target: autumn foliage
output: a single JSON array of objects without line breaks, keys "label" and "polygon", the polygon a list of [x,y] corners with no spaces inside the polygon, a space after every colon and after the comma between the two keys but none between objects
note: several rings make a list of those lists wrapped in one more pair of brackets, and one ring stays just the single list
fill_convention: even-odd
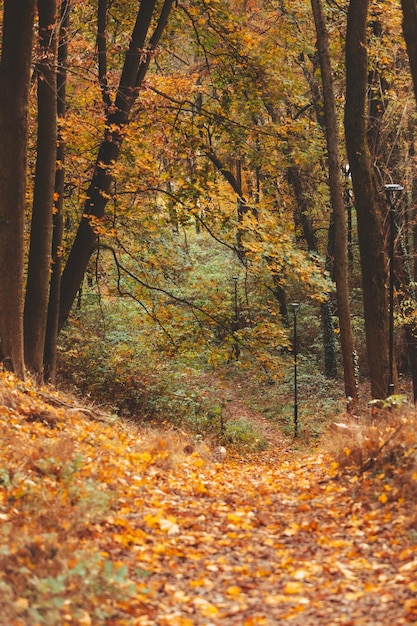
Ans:
[{"label": "autumn foliage", "polygon": [[[17,382],[11,374],[0,374],[1,463],[0,474],[0,623],[18,626],[41,624],[183,625],[224,624],[267,625],[288,622],[292,624],[407,624],[417,622],[417,559],[415,501],[417,481],[414,440],[408,427],[406,439],[392,438],[386,447],[402,449],[404,458],[381,456],[371,469],[340,465],[332,455],[299,453],[277,432],[270,449],[244,458],[228,450],[225,458],[207,445],[170,430],[143,429],[45,388],[38,390],[29,383]],[[339,459],[350,454],[342,441]]]}]

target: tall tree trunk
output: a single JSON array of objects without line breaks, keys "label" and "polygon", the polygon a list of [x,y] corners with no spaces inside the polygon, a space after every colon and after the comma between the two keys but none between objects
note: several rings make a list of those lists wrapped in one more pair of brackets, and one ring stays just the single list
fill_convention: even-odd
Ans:
[{"label": "tall tree trunk", "polygon": [[23,335],[23,300],[24,224],[26,193],[26,178],[28,119],[28,99],[29,95],[33,29],[36,0],[3,0],[3,24],[0,72],[0,270],[0,334],[5,367],[14,370],[19,377],[24,377]]},{"label": "tall tree trunk", "polygon": [[62,0],[61,7],[59,43],[58,48],[57,93],[57,103],[58,129],[55,181],[55,209],[53,219],[52,254],[52,264],[47,322],[44,355],[44,372],[45,380],[54,384],[56,375],[57,359],[57,345],[59,306],[62,268],[63,211],[64,188],[65,178],[65,157],[66,149],[65,140],[60,128],[66,114],[66,94],[68,51],[68,37],[71,0]]},{"label": "tall tree trunk", "polygon": [[317,43],[323,89],[325,128],[328,155],[329,183],[333,217],[332,216],[334,241],[333,260],[333,273],[336,284],[336,295],[340,332],[345,391],[346,397],[357,398],[357,390],[354,366],[354,344],[352,331],[349,298],[347,243],[347,234],[343,193],[341,177],[341,167],[337,117],[329,50],[328,34],[320,0],[311,0],[317,36]]},{"label": "tall tree trunk", "polygon": [[24,311],[24,332],[25,364],[29,371],[36,375],[43,376],[44,349],[50,284],[52,232],[54,197],[54,190],[56,163],[57,123],[56,46],[56,0],[38,0],[39,30],[39,59],[36,64],[38,109],[37,151],[29,254],[25,304]]},{"label": "tall tree trunk", "polygon": [[401,3],[403,15],[403,20],[402,25],[404,37],[406,44],[410,65],[414,88],[414,93],[417,102],[417,4],[416,0],[401,0]]},{"label": "tall tree trunk", "polygon": [[350,0],[348,11],[346,42],[346,78],[345,133],[347,151],[351,173],[357,214],[358,232],[361,266],[368,365],[373,398],[386,397],[388,388],[389,368],[389,354],[388,341],[389,331],[387,286],[387,265],[384,251],[381,198],[377,187],[367,140],[366,115],[366,101],[368,70],[366,27],[368,8],[368,0]]},{"label": "tall tree trunk", "polygon": [[158,22],[152,35],[148,40],[148,33],[151,27],[157,0],[141,0],[129,47],[127,51],[114,105],[106,107],[107,111],[104,136],[100,146],[91,181],[88,190],[82,218],[62,276],[59,321],[60,330],[68,316],[77,292],[81,284],[92,253],[97,243],[97,236],[92,219],[102,219],[111,192],[112,176],[112,167],[119,157],[123,139],[123,130],[130,120],[131,109],[137,98],[152,57],[167,23],[174,0],[165,0],[160,11]]}]

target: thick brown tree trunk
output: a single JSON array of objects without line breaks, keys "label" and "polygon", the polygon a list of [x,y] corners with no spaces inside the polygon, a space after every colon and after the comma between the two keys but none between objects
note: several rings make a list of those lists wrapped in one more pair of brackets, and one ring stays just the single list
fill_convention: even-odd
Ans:
[{"label": "thick brown tree trunk", "polygon": [[43,376],[44,349],[50,284],[52,230],[54,199],[54,190],[56,163],[57,125],[56,48],[55,26],[56,22],[56,0],[38,0],[39,30],[39,45],[38,52],[39,58],[36,64],[38,107],[37,152],[29,254],[24,317],[24,332],[25,364],[29,371],[36,375]]},{"label": "thick brown tree trunk", "polygon": [[402,24],[403,32],[407,48],[414,88],[414,93],[417,102],[417,4],[416,0],[401,0],[401,4],[403,13],[403,20]]},{"label": "thick brown tree trunk", "polygon": [[26,178],[28,119],[28,99],[29,95],[33,29],[36,0],[3,0],[3,25],[0,71],[0,263],[0,325],[1,349],[5,366],[13,370],[20,377],[24,377],[23,338],[23,281],[24,219],[26,196]]},{"label": "thick brown tree trunk", "polygon": [[156,0],[141,0],[128,51],[127,51],[115,101],[112,106],[106,106],[107,111],[104,137],[100,146],[91,181],[88,190],[82,218],[62,276],[59,321],[60,330],[68,316],[77,292],[81,285],[91,255],[97,243],[97,235],[94,228],[94,219],[102,219],[111,192],[112,178],[112,167],[119,157],[123,139],[123,129],[129,123],[132,106],[136,100],[151,60],[154,51],[166,26],[174,0],[165,0],[160,11],[158,22],[152,35],[148,40],[148,33],[151,27],[157,2]]},{"label": "thick brown tree trunk", "polygon": [[66,149],[65,140],[59,126],[66,116],[66,95],[69,21],[71,6],[71,0],[62,0],[61,7],[59,43],[58,48],[57,97],[58,132],[57,143],[57,163],[55,175],[55,210],[53,218],[52,255],[52,265],[44,355],[44,372],[45,380],[54,384],[56,375],[58,323],[62,264],[63,212],[64,187],[65,179],[65,157]]},{"label": "thick brown tree trunk", "polygon": [[389,332],[387,286],[387,265],[384,251],[381,198],[375,178],[367,139],[366,114],[366,103],[368,68],[366,25],[368,9],[368,0],[350,0],[348,11],[346,42],[346,81],[345,134],[347,151],[351,173],[356,206],[361,267],[368,364],[371,387],[373,397],[386,397],[388,389],[389,367],[389,355],[388,342]]},{"label": "thick brown tree trunk", "polygon": [[343,192],[341,177],[341,167],[337,118],[331,66],[330,60],[328,34],[320,0],[311,0],[317,35],[317,43],[323,89],[325,130],[328,154],[329,184],[333,216],[332,220],[333,224],[334,247],[333,252],[333,273],[336,284],[336,294],[344,375],[345,393],[347,398],[357,399],[357,390],[354,366],[354,344],[352,331],[349,298],[347,243],[347,233]]}]

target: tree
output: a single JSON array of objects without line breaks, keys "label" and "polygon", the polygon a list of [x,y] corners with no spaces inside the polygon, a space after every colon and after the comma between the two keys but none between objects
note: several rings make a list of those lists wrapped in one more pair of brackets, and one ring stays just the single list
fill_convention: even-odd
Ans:
[{"label": "tree", "polygon": [[329,49],[328,34],[320,0],[311,0],[317,35],[317,43],[323,88],[325,128],[328,155],[329,183],[333,216],[334,242],[333,269],[336,285],[336,293],[340,331],[346,397],[357,398],[357,392],[354,368],[354,346],[350,314],[347,253],[347,233],[344,201],[341,180],[341,165],[339,145],[338,126]]},{"label": "tree", "polygon": [[[84,208],[83,215],[62,276],[59,321],[58,331],[61,328],[68,316],[77,292],[81,285],[89,261],[97,242],[97,233],[95,229],[94,221],[103,218],[110,193],[113,179],[112,169],[120,154],[125,128],[129,124],[132,108],[137,98],[154,53],[166,26],[174,0],[164,0],[157,19],[157,23],[151,35],[149,36],[157,9],[157,0],[142,0],[140,4],[117,91],[114,101],[112,101],[105,85],[106,76],[103,69],[100,74],[104,104],[106,109],[106,116],[104,136],[100,145]],[[101,68],[104,67],[105,50],[103,48],[103,40],[100,34],[99,39]],[[102,18],[103,0],[99,1],[100,27],[103,32]]]},{"label": "tree", "polygon": [[44,350],[50,283],[52,233],[57,145],[57,90],[56,71],[57,39],[55,31],[56,15],[56,0],[38,0],[39,37],[38,58],[36,62],[38,106],[38,119],[37,153],[32,214],[24,315],[24,330],[25,364],[29,371],[41,377],[43,373]]},{"label": "tree", "polygon": [[365,327],[369,373],[373,397],[385,397],[387,393],[389,368],[388,329],[387,270],[383,237],[381,200],[373,169],[367,137],[367,118],[366,113],[368,72],[367,33],[366,29],[368,10],[368,0],[351,0],[348,9],[346,40],[346,96],[344,121],[347,153],[350,167],[357,215],[363,295]]},{"label": "tree", "polygon": [[57,360],[57,344],[60,292],[62,268],[62,251],[64,204],[65,172],[66,143],[62,127],[64,123],[66,112],[66,98],[68,51],[68,40],[70,20],[71,0],[62,0],[61,5],[59,42],[58,47],[57,94],[57,114],[58,118],[55,185],[55,193],[51,263],[52,261],[47,320],[45,335],[44,364],[45,379],[50,382],[55,383]]},{"label": "tree", "polygon": [[401,3],[403,15],[403,19],[402,23],[404,38],[406,43],[414,89],[415,97],[417,102],[417,5],[416,0],[401,0]]},{"label": "tree", "polygon": [[0,250],[0,330],[2,359],[6,367],[15,371],[18,376],[24,377],[23,333],[23,280],[24,258],[24,228],[26,193],[26,175],[28,128],[28,105],[32,51],[32,41],[35,12],[35,0],[4,0],[3,11],[3,27],[0,72]]}]

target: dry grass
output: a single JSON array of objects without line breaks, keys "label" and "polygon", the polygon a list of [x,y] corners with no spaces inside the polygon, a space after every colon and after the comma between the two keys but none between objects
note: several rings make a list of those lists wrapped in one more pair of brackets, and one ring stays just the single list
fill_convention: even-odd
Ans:
[{"label": "dry grass", "polygon": [[334,423],[331,427],[331,434],[326,445],[335,457],[342,472],[363,474],[368,471],[377,474],[381,472],[390,477],[395,485],[400,488],[402,493],[408,497],[417,495],[416,491],[417,463],[417,411],[407,405],[397,406],[381,402],[377,402],[361,417],[346,415],[343,420]]}]

